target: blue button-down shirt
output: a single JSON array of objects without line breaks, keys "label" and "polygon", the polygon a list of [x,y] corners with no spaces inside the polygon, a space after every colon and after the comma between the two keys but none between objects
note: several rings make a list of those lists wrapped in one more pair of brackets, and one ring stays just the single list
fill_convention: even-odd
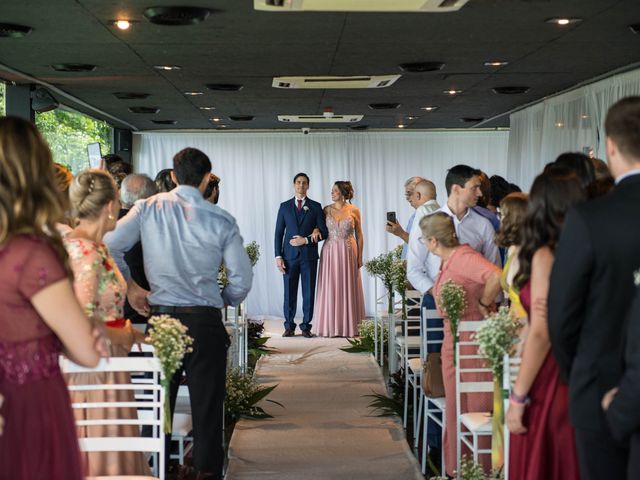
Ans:
[{"label": "blue button-down shirt", "polygon": [[[197,188],[182,184],[170,192],[158,194],[147,199],[138,201],[125,217],[119,220],[116,229],[106,235],[104,240],[125,277],[129,279],[129,271],[123,256],[137,241],[141,240],[144,254],[144,267],[150,286],[149,304],[154,305],[181,306],[211,306],[221,308],[225,305],[238,305],[247,295],[251,287],[253,273],[251,264],[243,245],[243,241],[235,220],[229,213],[205,200]],[[221,293],[217,283],[218,269],[224,263],[229,283]]]}]

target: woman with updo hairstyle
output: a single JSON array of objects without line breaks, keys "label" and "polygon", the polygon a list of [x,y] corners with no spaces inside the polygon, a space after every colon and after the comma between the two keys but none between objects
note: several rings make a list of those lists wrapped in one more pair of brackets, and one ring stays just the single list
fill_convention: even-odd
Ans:
[{"label": "woman with updo hairstyle", "polygon": [[[466,297],[466,308],[460,316],[460,324],[480,321],[495,309],[495,300],[500,291],[500,269],[481,254],[466,244],[460,245],[452,217],[443,212],[437,212],[421,218],[419,225],[422,231],[421,241],[431,253],[441,258],[442,263],[432,290],[438,311],[444,319],[444,336],[441,352],[442,370],[445,393],[446,411],[454,413],[446,415],[443,446],[445,459],[446,474],[455,478],[455,471],[457,467],[456,408],[455,370],[453,336],[445,314],[440,304],[440,295],[442,287],[446,282],[452,281],[464,289]],[[493,410],[493,393],[475,393],[461,395],[460,412],[488,412]],[[491,374],[463,373],[463,381],[492,381]],[[481,368],[485,363],[481,360],[466,360],[463,368]],[[490,470],[491,460],[490,455],[480,455],[480,461],[486,471]],[[459,329],[459,341],[470,341],[473,334]],[[462,346],[461,351],[464,355],[477,353],[476,348],[469,346]],[[480,448],[491,450],[491,441],[485,438],[479,441]],[[463,455],[470,453],[462,451]]]},{"label": "woman with updo hairstyle", "polygon": [[75,297],[66,253],[55,225],[63,219],[64,209],[49,148],[33,124],[17,117],[0,117],[0,391],[5,399],[0,406],[0,416],[4,418],[4,430],[0,436],[0,477],[14,480],[82,480],[84,476],[68,390],[58,365],[59,355],[63,353],[76,363],[86,367],[96,366],[101,354],[106,355],[106,348],[98,330],[94,329]]},{"label": "woman with updo hairstyle", "polygon": [[74,177],[70,170],[66,166],[59,163],[54,163],[55,181],[57,187],[61,194],[61,201],[64,212],[64,216],[61,222],[57,223],[56,227],[61,236],[63,237],[71,231],[74,224],[69,198],[69,187],[74,178]]},{"label": "woman with updo hairstyle", "polygon": [[365,315],[363,290],[360,272],[364,245],[363,240],[361,216],[358,208],[351,203],[354,195],[354,191],[350,181],[336,181],[331,191],[332,203],[324,208],[329,235],[323,245],[320,257],[317,292],[312,331],[319,336],[328,337],[353,337],[358,335],[358,328]]},{"label": "woman with updo hairstyle", "polygon": [[156,184],[159,193],[163,193],[168,192],[174,189],[177,185],[172,181],[171,175],[172,169],[168,168],[159,171],[156,176],[154,180]]},{"label": "woman with updo hairstyle", "polygon": [[[103,241],[103,236],[115,228],[120,207],[115,181],[106,171],[91,169],[79,173],[70,186],[70,201],[76,216],[76,226],[64,239],[74,277],[74,289],[78,300],[93,323],[105,329],[110,340],[110,352],[112,356],[127,356],[133,344],[144,341],[144,335],[133,328],[129,320],[123,319],[123,310],[127,289],[127,284]],[[87,476],[128,475],[150,475],[150,470],[142,452],[84,452]],[[68,375],[68,384],[128,384],[131,380],[126,372],[100,372]],[[117,437],[132,437],[141,435],[137,425],[115,425],[111,426],[90,426],[78,427],[78,436]],[[77,403],[108,401],[106,391],[72,391],[72,400]],[[76,417],[81,420],[116,418],[113,409],[97,409],[76,410]],[[115,396],[118,402],[135,402],[134,391],[115,390],[107,393],[111,402]],[[118,409],[118,414],[126,418],[137,419],[136,408]]]}]

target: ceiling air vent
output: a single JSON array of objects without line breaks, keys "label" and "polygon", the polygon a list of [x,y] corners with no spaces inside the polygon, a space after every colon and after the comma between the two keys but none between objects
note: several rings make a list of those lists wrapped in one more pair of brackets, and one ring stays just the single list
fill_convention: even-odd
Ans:
[{"label": "ceiling air vent", "polygon": [[5,38],[18,38],[23,37],[27,35],[32,32],[32,28],[28,26],[6,23],[0,23],[0,37]]},{"label": "ceiling air vent", "polygon": [[373,103],[368,105],[369,108],[375,110],[379,110],[396,109],[400,107],[400,103]]},{"label": "ceiling air vent", "polygon": [[122,100],[126,100],[145,99],[147,98],[151,95],[147,93],[125,92],[116,92],[112,94],[117,98]]},{"label": "ceiling air vent", "polygon": [[140,114],[155,114],[159,113],[160,109],[156,107],[136,106],[134,107],[130,107],[129,110],[130,112]]},{"label": "ceiling air vent", "polygon": [[253,116],[247,115],[230,115],[229,118],[230,120],[239,122],[244,121],[251,121],[255,118]]},{"label": "ceiling air vent", "polygon": [[151,121],[155,124],[162,125],[176,125],[178,121],[174,120],[153,120]]},{"label": "ceiling air vent", "polygon": [[98,66],[90,64],[72,63],[65,63],[63,64],[54,64],[50,66],[55,70],[62,72],[89,72],[94,71]]},{"label": "ceiling air vent", "polygon": [[459,120],[464,123],[478,123],[484,120],[484,118],[482,117],[463,117]]},{"label": "ceiling air vent", "polygon": [[277,119],[281,122],[290,123],[355,123],[361,121],[364,115],[339,115],[327,116],[322,114],[320,115],[278,115]]},{"label": "ceiling air vent", "polygon": [[254,9],[259,10],[275,12],[302,11],[335,12],[446,12],[456,11],[463,7],[469,0],[396,0],[392,1],[386,0],[254,0]]},{"label": "ceiling air vent", "polygon": [[368,125],[349,125],[349,129],[355,131],[364,131],[368,129],[369,128]]},{"label": "ceiling air vent", "polygon": [[169,6],[164,7],[151,7],[144,10],[144,15],[151,23],[160,25],[171,26],[181,26],[197,24],[207,19],[212,12],[209,8],[193,7]]},{"label": "ceiling air vent", "polygon": [[629,25],[629,29],[635,34],[640,34],[640,23],[636,23],[636,24]]},{"label": "ceiling air vent", "polygon": [[286,89],[348,89],[371,88],[384,88],[390,86],[402,76],[400,75],[383,75],[379,76],[337,76],[285,77],[274,77],[272,87]]},{"label": "ceiling air vent", "polygon": [[530,87],[524,86],[505,86],[503,87],[495,87],[492,89],[494,93],[499,94],[509,94],[507,95],[516,94],[522,94],[527,93],[530,89]]},{"label": "ceiling air vent", "polygon": [[438,71],[442,69],[445,65],[445,64],[441,62],[412,62],[410,63],[403,63],[398,66],[401,71],[411,73],[423,73],[427,72]]},{"label": "ceiling air vent", "polygon": [[206,87],[211,90],[218,91],[238,91],[242,90],[243,86],[243,85],[239,84],[221,83],[213,83],[211,84],[207,84]]}]

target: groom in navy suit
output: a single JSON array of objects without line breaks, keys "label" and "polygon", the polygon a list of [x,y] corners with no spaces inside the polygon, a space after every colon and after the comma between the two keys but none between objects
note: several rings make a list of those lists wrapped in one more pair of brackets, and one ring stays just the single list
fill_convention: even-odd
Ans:
[{"label": "groom in navy suit", "polygon": [[311,337],[311,324],[314,307],[318,252],[317,242],[328,235],[323,211],[320,203],[307,198],[306,194],[309,187],[309,177],[304,173],[300,173],[295,176],[293,181],[295,197],[281,204],[278,213],[274,240],[276,264],[284,279],[284,306],[285,328],[284,337],[294,336],[296,327],[295,316],[297,309],[297,295],[299,281],[302,277],[303,311],[303,321],[300,327],[303,337]]}]

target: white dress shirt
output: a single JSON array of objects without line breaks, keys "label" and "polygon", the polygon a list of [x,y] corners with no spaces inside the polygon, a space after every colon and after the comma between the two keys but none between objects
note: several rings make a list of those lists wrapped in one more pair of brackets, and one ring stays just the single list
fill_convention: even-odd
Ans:
[{"label": "white dress shirt", "polygon": [[[468,244],[496,265],[501,266],[499,250],[494,241],[495,232],[489,220],[476,213],[471,208],[460,221],[446,203],[440,210],[453,218],[455,228],[460,244]],[[440,268],[441,260],[438,256],[430,253],[426,246],[421,243],[420,239],[422,235],[419,226],[419,221],[416,214],[416,221],[410,235],[407,259],[407,277],[415,289],[424,294],[433,287]]]}]

